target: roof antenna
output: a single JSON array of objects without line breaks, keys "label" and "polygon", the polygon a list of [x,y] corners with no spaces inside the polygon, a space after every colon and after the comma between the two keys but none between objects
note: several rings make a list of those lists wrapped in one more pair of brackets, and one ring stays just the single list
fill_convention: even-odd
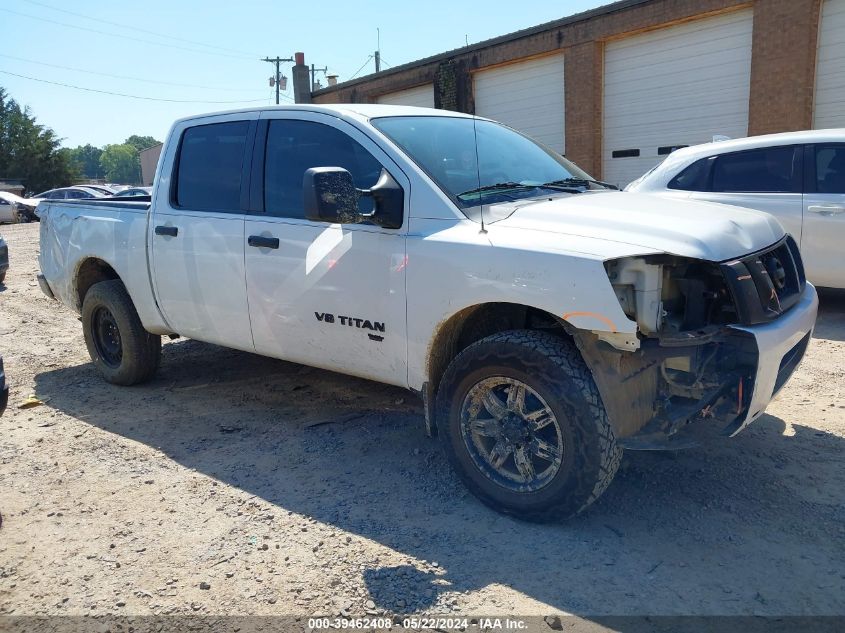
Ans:
[{"label": "roof antenna", "polygon": [[[478,186],[481,187],[480,170],[480,164],[478,152],[477,121],[476,117],[473,114],[473,127],[475,146],[475,150],[476,166]],[[480,204],[480,213],[481,225],[480,234],[487,234],[484,222],[484,214],[483,216],[484,205],[482,201]],[[479,201],[483,200],[480,193],[479,197]]]}]

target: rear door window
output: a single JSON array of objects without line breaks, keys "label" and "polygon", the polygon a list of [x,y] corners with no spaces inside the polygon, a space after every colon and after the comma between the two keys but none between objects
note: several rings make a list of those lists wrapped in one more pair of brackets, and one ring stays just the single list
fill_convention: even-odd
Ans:
[{"label": "rear door window", "polygon": [[845,145],[816,145],[814,149],[815,177],[815,185],[817,193],[845,194]]},{"label": "rear door window", "polygon": [[235,121],[190,127],[182,135],[177,167],[174,205],[190,210],[209,211],[237,211],[240,207],[240,192],[246,141],[250,125],[249,121]]},{"label": "rear door window", "polygon": [[800,152],[797,146],[781,146],[761,148],[717,156],[713,165],[711,191],[718,192],[782,193],[801,193]]}]

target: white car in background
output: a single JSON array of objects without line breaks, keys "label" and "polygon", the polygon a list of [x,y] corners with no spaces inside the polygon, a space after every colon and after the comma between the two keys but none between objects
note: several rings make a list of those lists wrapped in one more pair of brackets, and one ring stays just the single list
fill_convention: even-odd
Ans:
[{"label": "white car in background", "polygon": [[29,200],[16,195],[10,192],[0,191],[0,222],[27,222],[31,220],[35,217],[34,212],[36,205]]},{"label": "white car in background", "polygon": [[670,197],[717,202],[751,208],[772,213],[799,243],[808,280],[819,286],[845,288],[845,257],[842,252],[845,241],[845,128],[775,134],[715,142],[676,150],[659,166],[627,186],[625,190]]}]

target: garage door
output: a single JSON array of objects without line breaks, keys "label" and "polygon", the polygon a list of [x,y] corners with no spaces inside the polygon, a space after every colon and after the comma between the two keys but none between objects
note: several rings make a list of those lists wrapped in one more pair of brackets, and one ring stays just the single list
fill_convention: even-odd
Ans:
[{"label": "garage door", "polygon": [[565,152],[564,118],[564,55],[556,55],[481,71],[474,74],[474,94],[476,114],[499,121],[521,131],[561,153]]},{"label": "garage door", "polygon": [[378,97],[377,102],[381,104],[400,105],[434,108],[434,95],[433,84],[427,84],[422,86],[400,91],[385,94]]},{"label": "garage door", "polygon": [[605,52],[604,85],[603,179],[622,186],[637,178],[659,162],[675,147],[710,142],[715,134],[734,138],[747,136],[752,37],[752,10],[744,10],[646,33],[607,44]]},{"label": "garage door", "polygon": [[845,0],[825,0],[822,6],[817,62],[814,119],[814,127],[818,129],[845,127]]}]

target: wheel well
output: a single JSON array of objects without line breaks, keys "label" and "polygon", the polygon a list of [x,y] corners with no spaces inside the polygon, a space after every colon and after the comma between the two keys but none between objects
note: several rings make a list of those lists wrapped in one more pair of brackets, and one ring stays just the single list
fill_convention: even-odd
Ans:
[{"label": "wheel well", "polygon": [[85,296],[91,286],[102,281],[120,279],[119,275],[115,272],[113,268],[103,260],[96,258],[88,258],[80,266],[77,272],[76,279],[76,291],[78,306],[80,310]]},{"label": "wheel well", "polygon": [[562,320],[552,314],[539,309],[512,303],[486,303],[466,308],[451,316],[438,330],[429,350],[427,372],[428,380],[425,393],[427,424],[430,433],[434,434],[436,426],[433,413],[435,399],[440,382],[449,364],[456,355],[473,343],[498,332],[517,329],[533,329],[553,332],[563,337],[570,337]]}]

